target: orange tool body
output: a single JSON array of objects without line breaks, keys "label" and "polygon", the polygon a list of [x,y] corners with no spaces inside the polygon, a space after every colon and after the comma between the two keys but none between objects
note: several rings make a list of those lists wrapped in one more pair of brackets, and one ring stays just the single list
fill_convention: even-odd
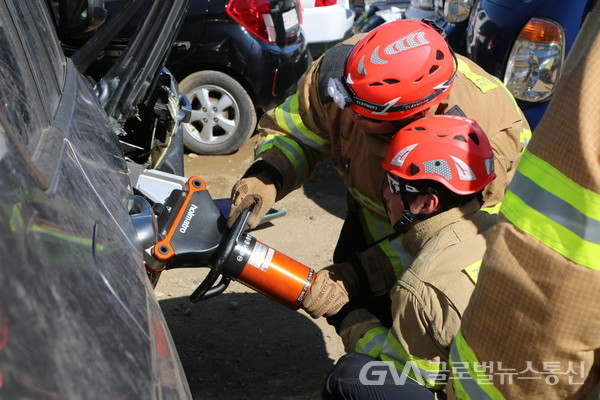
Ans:
[{"label": "orange tool body", "polygon": [[[249,234],[242,232],[250,210],[245,210],[230,230],[226,226],[226,220],[212,200],[203,180],[197,177],[190,177],[184,191],[174,190],[165,204],[168,212],[160,216],[158,223],[160,239],[152,249],[152,255],[162,268],[201,267],[210,267],[211,271],[191,297],[193,302],[221,293],[232,279],[237,281],[292,309],[298,309],[316,277],[314,270],[259,241]],[[221,281],[217,286],[213,285],[217,277],[221,277]]]}]

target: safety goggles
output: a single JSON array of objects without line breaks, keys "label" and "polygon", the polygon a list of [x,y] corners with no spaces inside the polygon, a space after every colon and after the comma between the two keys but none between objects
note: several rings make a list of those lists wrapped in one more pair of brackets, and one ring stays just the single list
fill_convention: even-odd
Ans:
[{"label": "safety goggles", "polygon": [[402,194],[402,187],[404,187],[405,191],[411,193],[420,193],[420,191],[414,187],[405,183],[405,182],[389,172],[386,174],[387,178],[389,187],[392,194]]}]

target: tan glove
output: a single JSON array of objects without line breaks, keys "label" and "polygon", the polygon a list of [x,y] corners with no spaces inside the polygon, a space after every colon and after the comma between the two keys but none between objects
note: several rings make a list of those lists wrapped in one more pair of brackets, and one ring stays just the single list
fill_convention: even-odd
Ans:
[{"label": "tan glove", "polygon": [[315,279],[302,304],[302,308],[315,319],[323,316],[328,317],[335,314],[354,297],[358,295],[360,286],[353,265],[349,262],[345,262],[328,266],[317,272]]},{"label": "tan glove", "polygon": [[277,194],[277,190],[275,184],[271,182],[266,174],[259,174],[256,176],[251,176],[243,178],[234,185],[232,189],[231,199],[232,203],[227,225],[230,229],[243,210],[249,207],[254,203],[255,205],[247,221],[248,227],[253,228],[257,226],[275,202]]}]

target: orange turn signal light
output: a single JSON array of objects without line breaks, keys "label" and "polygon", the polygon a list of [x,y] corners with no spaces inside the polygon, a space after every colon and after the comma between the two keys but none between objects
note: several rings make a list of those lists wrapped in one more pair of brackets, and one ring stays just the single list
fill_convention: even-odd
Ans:
[{"label": "orange turn signal light", "polygon": [[519,35],[519,39],[521,39],[541,43],[560,43],[562,39],[562,35],[561,30],[557,24],[549,21],[536,18],[532,18],[523,29]]}]

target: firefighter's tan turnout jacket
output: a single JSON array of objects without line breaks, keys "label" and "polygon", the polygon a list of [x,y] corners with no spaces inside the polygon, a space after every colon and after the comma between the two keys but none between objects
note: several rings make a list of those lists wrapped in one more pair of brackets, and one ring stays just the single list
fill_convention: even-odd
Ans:
[{"label": "firefighter's tan turnout jacket", "polygon": [[474,200],[459,208],[454,208],[418,223],[404,235],[403,245],[415,259],[396,283],[391,290],[393,324],[391,329],[382,326],[379,320],[365,309],[352,310],[340,325],[340,335],[348,352],[360,352],[381,360],[392,362],[397,369],[424,386],[434,389],[443,389],[447,378],[447,364],[450,345],[460,326],[462,314],[467,305],[476,282],[480,265],[486,248],[486,233],[496,222],[498,216],[479,210],[479,201]]},{"label": "firefighter's tan turnout jacket", "polygon": [[[388,220],[384,206],[383,189],[386,182],[384,169],[380,166],[391,138],[384,135],[368,135],[354,124],[347,111],[341,110],[326,94],[327,79],[331,76],[342,76],[345,58],[360,34],[331,49],[315,62],[300,80],[297,92],[276,108],[264,114],[259,123],[258,131],[260,136],[256,147],[255,160],[261,160],[268,163],[281,173],[283,180],[278,196],[278,200],[301,186],[326,153],[330,154],[331,161],[346,185],[357,208],[365,236],[372,243],[392,233],[393,229]],[[500,81],[487,73],[468,59],[458,56],[458,73],[447,100],[431,109],[429,114],[459,113],[476,120],[489,137],[496,156],[495,166],[497,177],[484,192],[485,207],[495,207],[501,202],[506,187],[513,175],[524,146],[530,134],[529,127],[513,98]],[[386,293],[404,270],[403,266],[410,264],[410,258],[404,250],[400,240],[384,241],[361,255],[361,261],[367,272],[372,293],[378,295]],[[372,264],[384,265],[388,272],[386,277],[368,275]]]},{"label": "firefighter's tan turnout jacket", "polygon": [[451,375],[447,387],[448,399],[472,400],[537,399],[552,400],[599,399],[600,383],[600,2],[596,1],[568,55],[550,104],[520,162],[514,179],[508,189],[500,211],[499,222],[488,237],[488,251],[484,258],[478,283],[463,317],[462,325],[450,352]]}]

